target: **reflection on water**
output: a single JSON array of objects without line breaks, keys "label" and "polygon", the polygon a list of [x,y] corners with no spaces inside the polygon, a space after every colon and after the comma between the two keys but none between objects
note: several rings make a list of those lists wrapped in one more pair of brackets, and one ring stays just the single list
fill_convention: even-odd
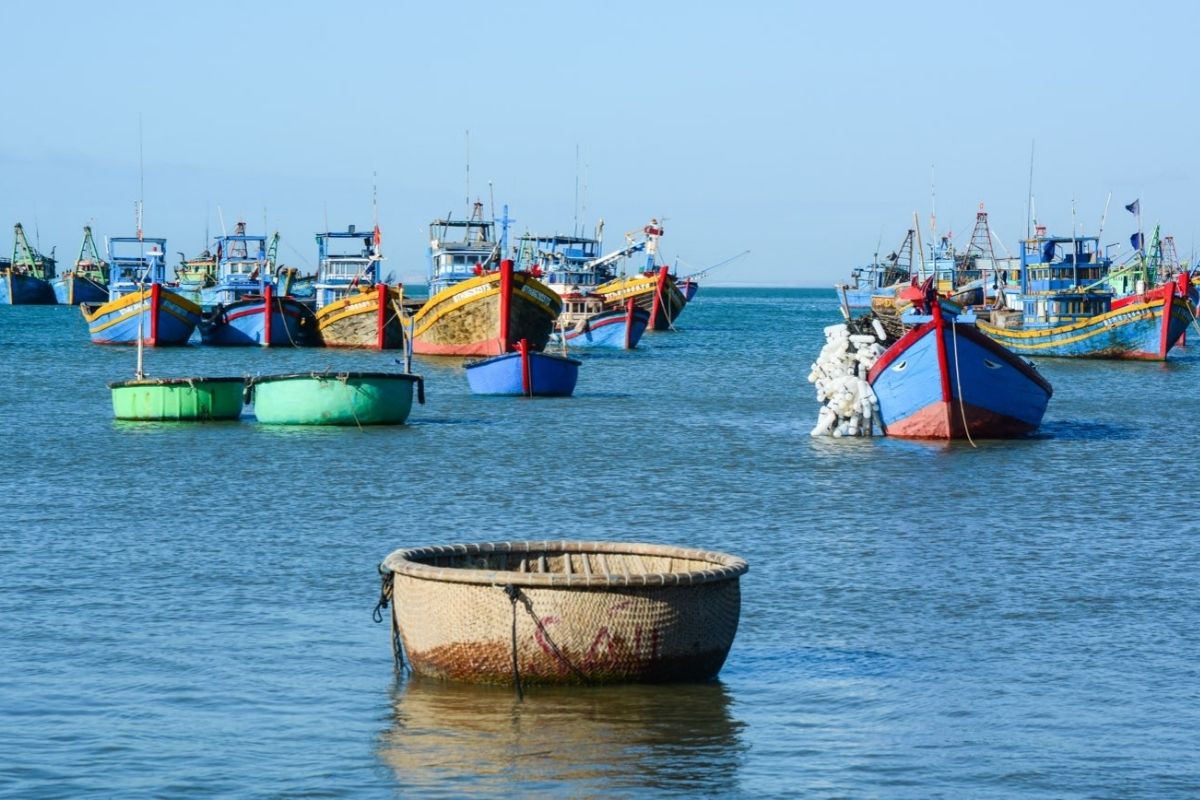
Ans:
[{"label": "reflection on water", "polygon": [[722,684],[644,685],[581,688],[551,687],[530,688],[521,703],[511,689],[453,684],[415,677],[398,683],[393,691],[393,719],[380,738],[379,754],[408,793],[425,794],[438,788],[451,792],[498,792],[523,787],[525,791],[557,786],[575,796],[623,790],[648,789],[710,795],[737,789],[738,769],[746,749],[741,737],[743,724],[731,715],[731,698]]}]

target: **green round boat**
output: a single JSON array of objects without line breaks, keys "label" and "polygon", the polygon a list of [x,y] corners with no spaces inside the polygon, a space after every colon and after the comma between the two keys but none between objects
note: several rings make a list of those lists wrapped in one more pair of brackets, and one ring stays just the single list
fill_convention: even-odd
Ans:
[{"label": "green round boat", "polygon": [[419,403],[424,403],[423,377],[406,373],[368,372],[313,372],[294,374],[261,376],[248,379],[255,415],[260,423],[290,425],[375,425],[404,423],[411,412],[415,384]]},{"label": "green round boat", "polygon": [[117,420],[156,421],[186,421],[235,420],[239,418],[243,407],[244,378],[238,377],[202,378],[158,378],[142,377],[108,384],[111,390],[114,415]]}]

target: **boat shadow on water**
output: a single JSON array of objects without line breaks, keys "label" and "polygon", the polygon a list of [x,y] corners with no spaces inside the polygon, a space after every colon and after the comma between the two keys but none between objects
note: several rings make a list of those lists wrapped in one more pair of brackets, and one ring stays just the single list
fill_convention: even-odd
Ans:
[{"label": "boat shadow on water", "polygon": [[714,795],[738,789],[738,769],[748,746],[741,740],[744,724],[731,715],[732,698],[721,683],[528,688],[522,703],[510,688],[456,684],[412,677],[394,684],[390,724],[379,736],[378,756],[409,794],[444,787],[448,778],[465,794],[535,794],[548,788],[573,796],[652,789]]}]

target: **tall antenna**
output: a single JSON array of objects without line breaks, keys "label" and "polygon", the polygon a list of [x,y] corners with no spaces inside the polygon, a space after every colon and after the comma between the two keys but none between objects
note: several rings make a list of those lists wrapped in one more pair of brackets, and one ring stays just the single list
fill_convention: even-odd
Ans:
[{"label": "tall antenna", "polygon": [[931,202],[931,236],[935,243],[937,239],[936,195],[935,180],[935,165],[931,163],[931,176],[930,180]]},{"label": "tall antenna", "polygon": [[490,212],[490,218],[495,221],[495,215],[494,192],[493,182],[490,180],[488,181]]},{"label": "tall antenna", "polygon": [[579,226],[578,222],[579,216],[579,146],[577,142],[575,149],[575,190],[574,213],[573,235],[579,235]]},{"label": "tall antenna", "polygon": [[[142,209],[144,201],[144,155],[142,115],[139,111],[138,120],[139,144],[139,197],[137,206],[136,223],[136,234],[139,241],[143,240],[142,215]],[[139,378],[141,371],[139,362]]]},{"label": "tall antenna", "polygon": [[469,129],[467,129],[465,134],[466,156],[466,207],[469,216],[471,210],[470,187],[470,156]]},{"label": "tall antenna", "polygon": [[1027,198],[1027,208],[1026,219],[1027,225],[1026,240],[1030,240],[1032,231],[1031,226],[1035,212],[1033,206],[1033,193],[1032,189],[1034,164],[1034,154],[1035,140],[1031,140],[1031,150],[1030,161],[1029,182]]}]

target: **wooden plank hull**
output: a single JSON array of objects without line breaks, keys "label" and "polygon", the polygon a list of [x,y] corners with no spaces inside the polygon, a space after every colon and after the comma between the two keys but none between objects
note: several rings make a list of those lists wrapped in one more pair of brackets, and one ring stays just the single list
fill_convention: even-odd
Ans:
[{"label": "wooden plank hull", "polygon": [[0,305],[6,304],[13,305],[39,305],[56,304],[55,292],[48,281],[20,272],[9,269],[0,273]]},{"label": "wooden plank hull", "polygon": [[68,272],[54,279],[52,284],[57,303],[67,305],[78,305],[82,303],[103,303],[108,297],[108,288],[104,283],[97,279],[72,272]]},{"label": "wooden plank hull", "polygon": [[[301,347],[320,346],[315,317],[307,306],[290,297],[256,298],[240,300],[225,306],[219,306],[201,322],[201,336],[203,344],[217,346],[244,346]],[[271,309],[269,320],[266,311],[268,302]]]},{"label": "wooden plank hull", "polygon": [[[425,355],[467,356],[491,356],[509,352],[518,340],[526,339],[533,350],[544,349],[561,308],[560,296],[526,273],[514,273],[506,314],[504,310],[501,273],[495,272],[474,277],[443,290],[432,297],[413,315],[413,353]],[[502,326],[502,317],[507,317],[507,326]]]},{"label": "wooden plank hull", "polygon": [[[405,341],[404,320],[401,311],[402,291],[395,287],[378,286],[354,293],[323,306],[316,314],[318,327],[322,341],[328,347],[369,348],[385,350],[402,349]],[[384,295],[381,314],[380,294]]]},{"label": "wooden plank hull", "polygon": [[614,309],[624,308],[627,300],[633,298],[636,304],[650,313],[650,329],[659,331],[671,329],[675,320],[686,305],[686,298],[667,273],[665,266],[659,273],[634,275],[615,279],[596,288],[596,292],[604,297],[605,308]]},{"label": "wooden plank hull", "polygon": [[148,346],[185,345],[201,319],[200,306],[155,283],[150,288],[133,292],[100,305],[82,304],[80,308],[88,325],[91,341],[100,344],[137,344],[140,318],[142,340]]}]

